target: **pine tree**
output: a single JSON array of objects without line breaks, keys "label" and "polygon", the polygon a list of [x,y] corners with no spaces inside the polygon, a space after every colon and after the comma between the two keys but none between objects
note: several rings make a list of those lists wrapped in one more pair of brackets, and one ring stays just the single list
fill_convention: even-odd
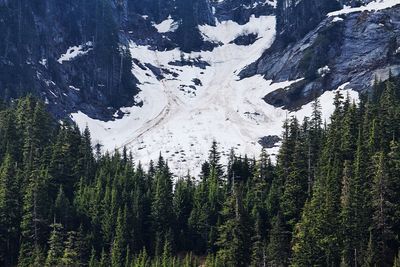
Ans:
[{"label": "pine tree", "polygon": [[59,222],[65,226],[68,226],[68,219],[70,206],[68,198],[65,195],[63,188],[63,186],[60,186],[55,202],[54,207],[55,213],[55,217]]},{"label": "pine tree", "polygon": [[111,254],[111,266],[119,267],[123,267],[124,260],[125,256],[126,242],[125,236],[126,232],[126,208],[124,213],[120,208],[118,212],[118,213],[116,229],[116,232],[112,247]]},{"label": "pine tree", "polygon": [[6,154],[0,167],[0,243],[2,244],[0,247],[0,264],[4,264],[6,266],[11,265],[15,262],[18,241],[19,231],[18,224],[20,220],[20,209],[19,184],[16,171],[16,164],[13,160],[10,154]]},{"label": "pine tree", "polygon": [[354,170],[354,176],[353,176],[351,189],[352,193],[352,199],[350,200],[352,208],[352,215],[355,224],[352,233],[354,239],[355,247],[354,255],[355,259],[355,264],[362,265],[366,256],[367,245],[369,237],[369,230],[371,223],[371,189],[372,183],[370,175],[367,169],[367,161],[368,155],[365,144],[363,143],[361,130],[359,133],[357,144],[357,149],[355,157]]},{"label": "pine tree", "polygon": [[143,249],[139,254],[137,257],[136,264],[135,262],[135,267],[148,267],[149,265],[149,257],[146,251],[146,249]]},{"label": "pine tree", "polygon": [[124,262],[124,265],[122,266],[126,267],[130,267],[131,263],[131,254],[130,250],[129,245],[127,245],[126,250],[126,254]]},{"label": "pine tree", "polygon": [[388,247],[388,242],[394,238],[392,230],[391,217],[392,209],[393,205],[390,201],[390,196],[393,194],[390,187],[390,179],[387,167],[387,158],[384,152],[378,152],[375,157],[375,168],[372,192],[373,200],[372,198],[373,214],[373,233],[374,241],[376,244],[376,264],[382,266],[392,259],[387,259],[387,257],[390,253],[390,249]]},{"label": "pine tree", "polygon": [[108,256],[103,247],[100,258],[100,260],[98,264],[99,267],[109,267],[110,265],[109,257]]},{"label": "pine tree", "polygon": [[168,267],[172,265],[171,263],[173,262],[172,255],[172,251],[170,239],[167,234],[164,242],[164,246],[162,256],[162,267]]},{"label": "pine tree", "polygon": [[308,149],[307,165],[308,169],[308,194],[311,195],[312,188],[315,178],[318,159],[319,154],[321,149],[323,136],[322,123],[322,118],[321,107],[320,102],[318,98],[316,98],[312,106],[312,112],[308,134],[308,143],[307,141]]},{"label": "pine tree", "polygon": [[91,135],[88,127],[86,127],[83,133],[82,140],[79,149],[79,159],[77,159],[77,164],[75,167],[76,176],[84,179],[85,183],[89,182],[94,178],[93,175],[95,167],[94,164],[94,160],[93,149],[91,143]]},{"label": "pine tree", "polygon": [[289,232],[285,228],[282,217],[278,212],[278,215],[273,219],[272,224],[272,229],[271,229],[269,242],[267,248],[267,256],[268,264],[274,266],[288,266],[289,252],[290,252],[288,246],[290,239]]},{"label": "pine tree", "polygon": [[194,192],[193,201],[193,208],[190,215],[189,220],[189,224],[190,230],[193,234],[192,235],[193,242],[192,240],[193,247],[197,253],[205,253],[207,249],[207,243],[209,227],[208,219],[209,217],[209,208],[207,198],[207,194],[208,188],[206,180],[202,180],[196,188]]},{"label": "pine tree", "polygon": [[48,214],[47,190],[48,174],[47,170],[39,170],[30,172],[23,198],[21,229],[22,241],[20,249],[18,262],[20,266],[31,266],[42,251],[41,246],[44,241],[47,214]]},{"label": "pine tree", "polygon": [[90,259],[88,265],[90,267],[94,267],[99,266],[99,263],[96,258],[96,252],[94,248],[92,247]]},{"label": "pine tree", "polygon": [[45,266],[51,267],[54,266],[61,266],[62,264],[63,250],[63,238],[62,233],[63,229],[62,225],[57,223],[53,223],[52,226],[53,230],[52,231],[48,242],[49,248],[47,255]]},{"label": "pine tree", "polygon": [[253,237],[252,238],[252,243],[253,241],[251,252],[251,262],[250,266],[255,267],[267,266],[266,265],[266,243],[263,237],[262,221],[259,214],[255,220],[255,225],[254,230],[255,228],[255,233]]},{"label": "pine tree", "polygon": [[316,260],[323,255],[320,248],[317,245],[317,241],[318,237],[313,227],[316,218],[314,213],[312,209],[312,205],[309,200],[305,205],[300,222],[296,225],[294,233],[293,244],[292,250],[293,254],[291,264],[294,266],[311,266],[315,265]]},{"label": "pine tree", "polygon": [[153,225],[155,233],[155,251],[156,255],[161,255],[163,246],[164,239],[165,235],[169,232],[172,227],[173,209],[173,204],[172,183],[169,171],[167,166],[160,170],[156,174],[156,185],[152,205],[152,217],[154,225]]},{"label": "pine tree", "polygon": [[0,121],[0,158],[4,157],[8,153],[16,161],[21,161],[20,149],[21,145],[22,137],[21,131],[17,129],[18,126],[16,122],[16,118],[15,111],[10,109],[11,110],[7,109],[1,112]]},{"label": "pine tree", "polygon": [[69,231],[67,235],[67,239],[64,243],[64,250],[62,258],[61,257],[62,266],[70,267],[81,266],[80,257],[81,252],[78,244],[78,240],[77,233],[73,231]]},{"label": "pine tree", "polygon": [[395,258],[394,259],[393,263],[393,267],[400,267],[400,249],[399,251]]},{"label": "pine tree", "polygon": [[392,141],[390,144],[390,152],[388,156],[389,160],[388,165],[389,163],[390,182],[389,180],[390,185],[389,186],[391,189],[390,202],[394,204],[392,208],[391,220],[392,228],[394,233],[400,233],[400,205],[396,205],[396,203],[400,203],[400,146],[398,141]]},{"label": "pine tree", "polygon": [[282,212],[285,220],[292,229],[300,218],[300,213],[303,206],[306,200],[306,195],[303,193],[307,191],[308,180],[307,179],[307,164],[305,161],[306,157],[304,147],[302,142],[298,140],[295,145],[295,149],[294,153],[293,160],[289,168],[289,172],[286,178],[280,203]]},{"label": "pine tree", "polygon": [[354,257],[357,253],[355,244],[356,240],[354,236],[356,232],[355,212],[353,207],[355,198],[354,185],[354,179],[352,171],[352,165],[350,161],[345,161],[344,166],[344,172],[342,184],[341,209],[341,226],[343,234],[342,264],[346,266],[352,266],[356,260]]},{"label": "pine tree", "polygon": [[376,246],[372,232],[370,232],[368,244],[367,249],[367,255],[364,259],[364,266],[371,267],[377,266],[376,263]]},{"label": "pine tree", "polygon": [[219,228],[219,238],[216,244],[219,246],[218,257],[225,266],[246,266],[250,260],[250,250],[249,246],[250,242],[250,238],[248,230],[249,228],[248,216],[244,208],[242,200],[242,185],[236,185],[234,192],[227,200],[222,211],[222,215],[224,219],[224,223]]},{"label": "pine tree", "polygon": [[193,198],[194,190],[192,182],[190,176],[185,179],[181,179],[177,181],[175,185],[175,189],[173,201],[174,207],[174,216],[176,219],[175,227],[174,228],[176,233],[177,249],[179,250],[184,249],[190,247],[190,242],[191,244],[189,229],[188,221],[193,208]]},{"label": "pine tree", "polygon": [[218,145],[216,141],[214,140],[212,143],[211,149],[209,151],[209,157],[210,171],[213,172],[216,177],[221,178],[221,177],[223,173],[222,167],[220,163],[220,157],[221,159],[220,153],[218,150]]},{"label": "pine tree", "polygon": [[[296,262],[306,261],[308,264],[315,265],[336,266],[340,264],[340,230],[339,226],[340,216],[340,205],[341,179],[343,171],[343,160],[341,147],[342,135],[342,127],[343,111],[342,96],[339,91],[334,98],[335,111],[331,117],[331,121],[320,159],[321,165],[314,184],[312,198],[304,212],[302,218],[298,227],[299,231],[297,232],[294,246],[295,258],[300,259]],[[317,250],[310,248],[308,244],[309,242],[319,249]],[[301,255],[305,253],[309,255]]]}]

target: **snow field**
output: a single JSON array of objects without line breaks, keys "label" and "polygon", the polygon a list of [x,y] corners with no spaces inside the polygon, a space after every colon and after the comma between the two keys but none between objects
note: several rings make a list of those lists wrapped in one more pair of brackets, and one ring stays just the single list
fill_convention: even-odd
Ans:
[{"label": "snow field", "polygon": [[[141,91],[135,100],[143,102],[143,106],[126,107],[120,110],[127,114],[121,119],[107,122],[95,120],[80,112],[70,115],[82,129],[87,125],[91,129],[93,140],[104,145],[105,150],[119,149],[125,146],[132,151],[134,158],[145,166],[152,160],[156,160],[160,153],[168,159],[171,170],[178,176],[186,175],[188,171],[194,175],[198,174],[202,163],[207,159],[209,149],[213,140],[216,140],[223,155],[222,160],[225,165],[231,147],[240,155],[246,154],[250,157],[258,157],[262,147],[256,142],[265,135],[281,135],[283,119],[295,114],[300,120],[311,114],[311,102],[297,112],[289,113],[285,110],[266,104],[262,98],[270,92],[288,86],[297,81],[289,81],[281,83],[272,83],[257,75],[240,81],[237,75],[241,69],[253,62],[272,44],[275,36],[275,16],[265,16],[257,18],[253,16],[245,26],[231,21],[219,23],[214,27],[207,25],[199,27],[205,38],[223,44],[211,51],[184,53],[177,49],[169,51],[154,51],[145,46],[139,46],[132,42],[130,46],[131,54],[143,64],[150,64],[161,69],[168,69],[163,74],[165,78],[159,81],[149,68],[145,70],[134,64],[132,71],[141,83],[140,87]],[[325,120],[329,117],[333,110],[333,100],[334,92],[326,92],[320,97]],[[247,46],[240,46],[229,43],[238,36],[255,32],[259,37],[254,44]],[[211,65],[204,69],[196,66],[174,66],[167,63],[181,60],[187,61],[202,60]],[[357,98],[357,93],[349,89],[345,90],[345,85],[339,90],[348,91],[352,98]],[[272,156],[278,152],[278,146],[268,150]],[[201,81],[201,85],[195,84],[194,79]]]}]

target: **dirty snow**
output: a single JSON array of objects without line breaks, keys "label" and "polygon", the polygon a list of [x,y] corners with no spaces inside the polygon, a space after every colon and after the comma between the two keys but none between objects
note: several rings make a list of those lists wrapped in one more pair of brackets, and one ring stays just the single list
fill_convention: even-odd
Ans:
[{"label": "dirty snow", "polygon": [[[156,160],[160,152],[168,159],[172,171],[178,175],[186,175],[188,170],[193,174],[198,174],[202,163],[207,159],[208,151],[213,140],[217,141],[223,154],[223,163],[225,163],[230,149],[234,148],[237,153],[258,157],[262,147],[257,142],[261,137],[269,135],[280,135],[282,131],[282,120],[291,115],[287,111],[267,104],[261,99],[268,93],[280,88],[284,88],[297,81],[288,81],[280,83],[272,83],[259,75],[240,80],[237,75],[245,66],[255,61],[273,42],[275,35],[275,16],[265,16],[257,18],[252,17],[247,25],[239,25],[231,21],[220,23],[215,26],[201,26],[200,31],[210,39],[224,44],[211,51],[184,53],[177,49],[169,51],[154,51],[145,46],[139,46],[132,42],[130,46],[131,54],[143,64],[148,63],[159,68],[166,68],[173,73],[164,73],[165,78],[159,82],[149,68],[145,70],[134,64],[132,71],[141,83],[140,87],[141,91],[136,98],[136,102],[143,101],[143,106],[126,107],[120,110],[126,114],[122,119],[107,122],[91,119],[80,111],[70,115],[82,129],[87,125],[91,129],[93,140],[104,145],[104,150],[111,150],[125,146],[131,150],[135,159],[146,166],[151,159]],[[247,46],[238,46],[230,43],[236,36],[250,32],[257,33],[259,38],[254,44]],[[328,118],[333,110],[333,92],[327,92],[321,96],[324,117]],[[196,60],[207,61],[211,65],[204,69],[192,66],[172,66],[167,63],[182,60]],[[310,115],[311,103],[294,114],[300,118]],[[276,154],[278,150],[278,146],[268,150],[270,154]],[[195,79],[201,81],[201,85],[195,85]],[[347,89],[355,98],[357,93]]]}]

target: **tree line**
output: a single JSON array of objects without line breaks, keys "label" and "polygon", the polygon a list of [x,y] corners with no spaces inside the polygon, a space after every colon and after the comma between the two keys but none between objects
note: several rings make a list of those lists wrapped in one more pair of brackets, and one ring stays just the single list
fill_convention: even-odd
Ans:
[{"label": "tree line", "polygon": [[198,178],[190,176],[175,178],[162,155],[145,170],[127,150],[102,153],[99,145],[92,146],[89,129],[80,132],[77,126],[68,122],[56,122],[47,112],[43,103],[30,96],[0,107],[0,266],[116,266],[120,267],[175,266],[358,266],[400,266],[399,244],[400,222],[400,80],[391,76],[387,82],[376,82],[372,94],[362,96],[357,104],[338,90],[334,100],[335,109],[329,123],[323,121],[318,100],[314,101],[312,114],[301,122],[294,117],[288,118],[283,125],[282,144],[274,165],[264,149],[257,159],[236,155],[232,149],[226,169],[221,164],[217,141],[213,142]]}]

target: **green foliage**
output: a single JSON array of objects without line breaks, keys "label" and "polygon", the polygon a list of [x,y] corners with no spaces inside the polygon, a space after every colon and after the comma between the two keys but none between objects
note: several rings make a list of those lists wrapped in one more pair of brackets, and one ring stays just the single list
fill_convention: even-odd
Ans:
[{"label": "green foliage", "polygon": [[219,236],[217,243],[219,249],[217,255],[220,263],[224,266],[246,266],[250,260],[250,249],[248,245],[250,243],[249,228],[249,219],[243,206],[242,191],[242,185],[235,185],[234,191],[230,197],[228,197],[222,210],[222,216],[225,222],[218,228]]},{"label": "green foliage", "polygon": [[62,264],[63,250],[63,228],[61,224],[54,223],[52,226],[53,230],[52,231],[48,242],[49,248],[46,259],[45,266],[61,266]]},{"label": "green foliage", "polygon": [[[0,239],[0,243],[5,245],[0,247],[0,253],[1,257],[0,262],[2,262],[6,265],[13,265],[13,259],[16,255],[16,248],[15,244],[18,242],[19,230],[15,223],[20,220],[20,205],[21,207],[20,199],[17,197],[19,193],[19,183],[16,174],[16,165],[10,154],[6,154],[0,167]],[[7,256],[5,255],[11,255],[11,257]]]},{"label": "green foliage", "polygon": [[323,129],[318,100],[314,103],[313,113],[301,123],[294,116],[284,122],[281,146],[275,166],[264,149],[258,160],[230,154],[227,172],[222,168],[217,143],[213,141],[208,161],[203,164],[201,176],[197,180],[190,176],[175,179],[162,155],[146,172],[139,163],[136,167],[128,151],[93,155],[89,129],[81,133],[75,125],[54,123],[41,104],[29,96],[18,101],[12,107],[3,107],[0,111],[0,266],[128,266],[139,267],[162,266],[340,266],[398,266],[400,219],[400,93],[400,81],[392,76],[385,84],[375,83],[376,92],[356,105],[339,93],[334,98],[335,109],[330,122]]},{"label": "green foliage", "polygon": [[82,251],[82,247],[79,246],[78,233],[74,232],[75,231],[70,231],[67,235],[67,239],[64,243],[64,250],[62,258],[61,257],[62,266],[72,267],[75,266],[80,266],[81,264],[80,259],[80,255]]}]

